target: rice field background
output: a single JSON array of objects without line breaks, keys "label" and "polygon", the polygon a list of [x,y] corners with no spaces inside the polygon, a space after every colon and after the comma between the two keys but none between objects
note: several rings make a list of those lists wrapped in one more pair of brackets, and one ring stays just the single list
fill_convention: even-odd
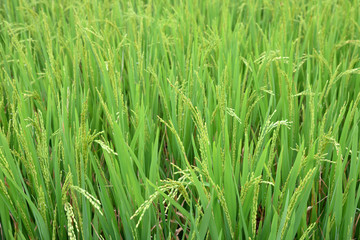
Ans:
[{"label": "rice field background", "polygon": [[0,239],[360,239],[359,129],[360,111],[360,2],[340,0],[285,0],[281,1],[253,0],[143,0],[116,1],[106,0],[1,0],[0,8]]}]

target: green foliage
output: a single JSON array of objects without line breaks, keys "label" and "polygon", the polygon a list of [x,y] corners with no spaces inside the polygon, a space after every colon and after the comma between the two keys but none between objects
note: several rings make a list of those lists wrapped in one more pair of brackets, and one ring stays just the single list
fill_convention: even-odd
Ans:
[{"label": "green foliage", "polygon": [[360,5],[360,1],[306,0],[247,0],[243,1],[227,0],[138,0],[120,1],[98,0],[72,1],[2,0],[0,7],[0,239],[149,239],[150,235],[158,239],[354,239],[360,235],[359,134],[360,104]]}]

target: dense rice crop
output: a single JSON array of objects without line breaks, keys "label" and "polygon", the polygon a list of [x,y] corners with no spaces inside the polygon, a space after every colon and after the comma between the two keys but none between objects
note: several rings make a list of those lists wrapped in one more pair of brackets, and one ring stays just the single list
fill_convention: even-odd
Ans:
[{"label": "dense rice crop", "polygon": [[359,137],[360,67],[360,1],[324,0],[243,1],[227,0],[150,0],[146,1],[76,0],[1,0],[0,8],[0,239],[151,239],[264,239],[359,239],[360,231]]}]

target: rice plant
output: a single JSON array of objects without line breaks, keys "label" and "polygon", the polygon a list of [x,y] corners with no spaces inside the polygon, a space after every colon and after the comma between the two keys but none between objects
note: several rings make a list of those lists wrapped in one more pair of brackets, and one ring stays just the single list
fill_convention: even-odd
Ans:
[{"label": "rice plant", "polygon": [[360,239],[360,159],[359,123],[360,119],[360,2],[339,0],[274,0],[127,0],[122,1],[100,0],[1,0],[0,8],[0,239],[289,239]]}]

